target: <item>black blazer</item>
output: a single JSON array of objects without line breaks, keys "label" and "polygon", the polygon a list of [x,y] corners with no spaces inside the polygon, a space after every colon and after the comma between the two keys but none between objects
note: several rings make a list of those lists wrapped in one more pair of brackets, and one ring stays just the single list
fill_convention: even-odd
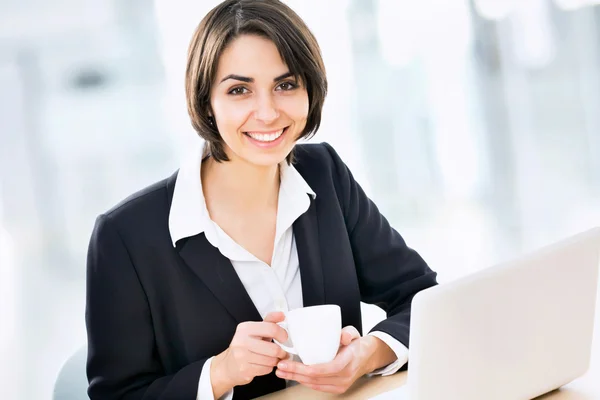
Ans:
[{"label": "black blazer", "polygon": [[[133,195],[97,219],[89,246],[87,265],[86,321],[88,337],[87,375],[90,383],[88,392],[91,399],[195,399],[202,368],[206,360],[227,348],[238,324],[244,321],[261,321],[260,316],[229,261],[200,234],[180,241],[173,247],[168,228],[168,217],[177,173]],[[416,252],[409,248],[365,194],[334,150],[327,144],[296,145],[296,168],[317,195],[306,212],[293,225],[298,250],[304,305],[337,304],[341,307],[343,326],[352,325],[362,332],[360,301],[377,305],[386,311],[388,317],[373,329],[388,333],[408,347],[411,299],[417,292],[436,284],[436,275]],[[248,399],[283,389],[286,384],[272,372],[234,390],[234,399]]]}]

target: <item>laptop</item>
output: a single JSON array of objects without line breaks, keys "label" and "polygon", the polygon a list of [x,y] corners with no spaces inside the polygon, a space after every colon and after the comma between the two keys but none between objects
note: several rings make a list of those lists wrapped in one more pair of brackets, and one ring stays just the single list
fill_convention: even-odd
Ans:
[{"label": "laptop", "polygon": [[590,363],[597,289],[600,248],[600,228],[596,228],[546,247],[513,261],[486,269],[450,283],[439,285],[418,293],[413,300],[407,385],[374,398],[380,400],[388,399],[403,400],[510,400],[531,399],[563,386],[586,372]]}]

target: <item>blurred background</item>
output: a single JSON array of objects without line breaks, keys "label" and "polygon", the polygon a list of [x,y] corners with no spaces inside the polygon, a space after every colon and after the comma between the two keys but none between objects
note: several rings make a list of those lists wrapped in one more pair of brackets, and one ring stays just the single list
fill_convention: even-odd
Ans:
[{"label": "blurred background", "polygon": [[[306,21],[321,44],[330,84],[322,126],[313,141],[328,141],[338,150],[361,184],[412,248],[416,248],[439,274],[439,282],[448,282],[600,223],[600,6],[589,0],[287,0]],[[172,173],[188,148],[200,144],[187,116],[183,86],[187,46],[196,25],[217,0],[0,0],[0,398],[51,400],[53,384],[64,361],[84,343],[85,255],[95,217],[129,194]],[[382,315],[365,307],[366,328]]]}]

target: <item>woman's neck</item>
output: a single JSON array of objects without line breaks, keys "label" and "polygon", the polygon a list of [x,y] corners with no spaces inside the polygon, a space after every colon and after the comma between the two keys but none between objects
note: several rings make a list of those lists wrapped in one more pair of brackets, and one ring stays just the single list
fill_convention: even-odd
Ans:
[{"label": "woman's neck", "polygon": [[203,161],[201,172],[203,189],[207,202],[207,206],[218,204],[219,209],[238,214],[250,213],[263,211],[267,208],[277,207],[280,179],[279,177],[279,165],[267,166],[257,166],[239,159],[219,163],[209,157]]}]

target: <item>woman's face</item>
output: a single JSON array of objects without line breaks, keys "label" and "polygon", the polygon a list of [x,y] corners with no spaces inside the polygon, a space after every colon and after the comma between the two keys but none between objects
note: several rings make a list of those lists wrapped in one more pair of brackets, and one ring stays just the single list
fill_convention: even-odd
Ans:
[{"label": "woman's face", "polygon": [[220,56],[215,81],[211,90],[211,108],[219,131],[225,143],[225,150],[231,161],[241,160],[259,166],[273,166],[283,161],[290,152],[306,124],[309,106],[308,94],[303,84],[291,76],[274,43],[268,39],[253,35],[242,35],[231,42]]}]

